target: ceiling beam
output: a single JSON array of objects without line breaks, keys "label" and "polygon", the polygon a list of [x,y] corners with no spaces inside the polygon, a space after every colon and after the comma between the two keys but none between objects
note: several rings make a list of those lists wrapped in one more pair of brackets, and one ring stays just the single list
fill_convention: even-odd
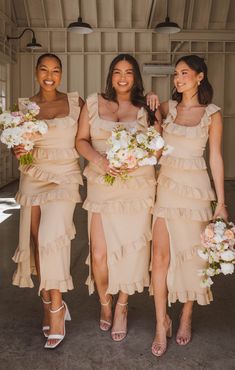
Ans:
[{"label": "ceiling beam", "polygon": [[146,18],[146,28],[150,29],[153,28],[152,25],[155,11],[156,7],[156,0],[151,0],[151,2],[147,10],[146,15],[147,13]]},{"label": "ceiling beam", "polygon": [[113,12],[112,17],[113,28],[115,28],[116,24],[115,19],[115,0],[111,0],[112,2],[112,8]]},{"label": "ceiling beam", "polygon": [[205,28],[208,29],[209,29],[210,18],[212,7],[212,1],[214,0],[208,0],[207,6],[204,7],[204,12],[206,20],[205,21]]},{"label": "ceiling beam", "polygon": [[44,22],[46,29],[48,26],[48,24],[46,14],[44,0],[41,0],[41,5],[43,16]]},{"label": "ceiling beam", "polygon": [[190,0],[189,4],[188,15],[186,28],[189,29],[191,29],[193,16],[194,6],[194,0]]},{"label": "ceiling beam", "polygon": [[62,28],[64,28],[64,15],[62,3],[62,0],[58,0],[60,12],[61,24]]},{"label": "ceiling beam", "polygon": [[230,6],[231,4],[231,0],[223,0],[223,6],[224,18],[223,27],[225,30],[227,26],[227,22],[229,13]]},{"label": "ceiling beam", "polygon": [[96,27],[97,29],[98,25],[98,7],[97,0],[94,0],[95,4],[94,5],[95,12],[94,27]]},{"label": "ceiling beam", "polygon": [[11,12],[13,19],[13,21],[17,27],[18,24],[17,21],[16,13],[14,5],[14,3],[12,0],[10,3],[11,8]]},{"label": "ceiling beam", "polygon": [[28,6],[27,0],[24,0],[24,6],[27,22],[27,26],[30,27],[31,27],[31,25]]}]

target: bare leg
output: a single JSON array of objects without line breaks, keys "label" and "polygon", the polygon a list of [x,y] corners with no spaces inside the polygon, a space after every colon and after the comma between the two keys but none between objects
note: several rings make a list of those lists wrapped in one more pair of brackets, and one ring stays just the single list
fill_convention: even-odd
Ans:
[{"label": "bare leg", "polygon": [[105,237],[102,222],[101,215],[97,213],[93,213],[91,221],[91,243],[92,269],[93,273],[101,304],[101,320],[105,321],[108,323],[101,322],[100,325],[101,330],[107,330],[110,328],[112,320],[112,297],[109,295],[105,295],[108,287],[108,277],[107,254],[107,249]]},{"label": "bare leg", "polygon": [[127,315],[128,309],[127,311],[128,299],[128,294],[121,292],[119,294],[117,303],[115,309],[114,318],[111,336],[114,341],[120,341],[124,339],[126,337],[127,333]]},{"label": "bare leg", "polygon": [[167,298],[167,286],[166,281],[168,269],[170,258],[170,254],[169,237],[167,228],[165,222],[164,218],[158,218],[155,223],[153,231],[153,258],[152,277],[154,296],[157,323],[155,337],[153,343],[152,349],[152,353],[157,356],[163,355],[166,350],[167,346],[167,342],[166,337],[171,335],[171,321],[168,315],[166,310]]},{"label": "bare leg", "polygon": [[189,301],[185,303],[184,303],[180,318],[180,323],[178,331],[176,337],[176,342],[180,345],[185,345],[189,343],[191,339],[191,327],[192,317],[193,305],[194,301]]},{"label": "bare leg", "polygon": [[[37,273],[39,279],[40,281],[40,263],[39,259],[38,240],[38,233],[40,221],[41,213],[40,206],[33,206],[31,210],[31,236],[34,246],[34,250],[35,262]],[[45,303],[43,304],[44,310],[43,326],[49,326],[49,309],[50,305]],[[46,302],[51,302],[50,293],[44,289],[41,292],[42,299]],[[49,330],[44,330],[45,335],[48,335]]]}]

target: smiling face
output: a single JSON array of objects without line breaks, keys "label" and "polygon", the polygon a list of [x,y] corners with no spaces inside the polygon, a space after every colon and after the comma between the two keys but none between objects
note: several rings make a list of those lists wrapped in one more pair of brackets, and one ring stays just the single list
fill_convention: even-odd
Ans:
[{"label": "smiling face", "polygon": [[123,60],[118,62],[115,66],[113,70],[112,79],[112,85],[114,89],[115,89],[117,93],[125,93],[130,92],[134,84],[134,79],[135,81],[133,67],[130,63],[125,60]]},{"label": "smiling face", "polygon": [[36,70],[36,74],[37,80],[41,88],[42,88],[47,91],[51,91],[56,89],[59,85],[61,81],[62,76],[62,72],[61,67],[58,61],[54,58],[48,57],[44,57],[38,66]]},{"label": "smiling face", "polygon": [[174,77],[174,81],[175,89],[176,87],[178,93],[183,93],[189,91],[195,92],[198,88],[198,84],[203,78],[204,77],[203,72],[198,73],[192,69],[183,61],[181,61],[176,65]]}]

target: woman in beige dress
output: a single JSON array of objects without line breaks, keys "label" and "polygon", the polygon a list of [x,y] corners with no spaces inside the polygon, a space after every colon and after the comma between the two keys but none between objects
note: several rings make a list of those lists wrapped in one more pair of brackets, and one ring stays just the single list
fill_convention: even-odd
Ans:
[{"label": "woman in beige dress", "polygon": [[[106,90],[104,94],[94,94],[89,96],[80,116],[77,140],[77,148],[81,155],[87,159],[89,163],[84,172],[88,182],[87,197],[83,206],[88,212],[88,229],[90,241],[90,253],[87,260],[90,270],[87,282],[90,294],[94,292],[94,282],[96,285],[101,305],[100,330],[107,331],[112,327],[111,337],[115,341],[121,341],[127,335],[127,310],[128,296],[136,292],[142,292],[144,288],[149,286],[149,268],[151,229],[151,211],[155,198],[155,172],[153,166],[146,166],[132,170],[125,182],[118,177],[120,171],[112,167],[106,157],[107,142],[112,130],[120,124],[127,128],[136,128],[144,132],[148,126],[148,115],[145,109],[146,104],[143,94],[143,86],[138,64],[132,56],[125,54],[121,54],[112,61],[107,78]],[[104,183],[104,176],[107,172],[117,178],[112,186]],[[112,317],[112,298],[113,294],[118,294],[117,302],[113,320]]]},{"label": "woman in beige dress", "polygon": [[[172,155],[160,158],[161,170],[158,178],[157,199],[154,210],[153,229],[153,252],[152,283],[155,302],[157,323],[155,338],[152,347],[152,353],[157,356],[163,355],[167,347],[166,337],[171,335],[171,329],[172,323],[166,311],[166,302],[170,305],[178,300],[184,304],[180,317],[180,325],[175,339],[179,345],[186,345],[191,339],[191,327],[193,302],[197,301],[201,305],[209,304],[212,299],[210,288],[201,288],[198,270],[204,267],[204,261],[197,255],[197,250],[200,245],[200,235],[207,224],[212,218],[220,217],[227,219],[224,201],[224,177],[223,162],[221,152],[222,128],[222,119],[219,107],[211,103],[213,91],[207,77],[207,68],[203,59],[195,55],[182,57],[176,64],[174,80],[175,90],[173,94],[173,99],[161,105],[161,111],[164,118],[163,125],[163,136],[167,144],[173,147]],[[210,183],[203,154],[209,137],[210,166],[216,192],[216,198]],[[217,199],[217,205],[213,216],[211,209],[211,201]]]},{"label": "woman in beige dress", "polygon": [[[40,108],[39,119],[45,120],[48,126],[48,132],[35,140],[35,145],[32,152],[34,159],[32,164],[20,166],[20,183],[19,190],[16,196],[16,201],[21,205],[20,218],[19,244],[13,259],[18,265],[13,278],[13,284],[22,287],[33,287],[33,282],[30,274],[37,274],[40,280],[39,292],[44,306],[44,314],[42,331],[47,339],[45,348],[54,348],[63,340],[65,333],[65,320],[69,320],[70,316],[66,305],[62,298],[62,294],[74,288],[70,271],[70,257],[71,241],[75,235],[75,230],[73,222],[73,214],[76,203],[80,201],[79,186],[82,182],[77,152],[75,148],[75,139],[77,131],[79,113],[83,102],[77,93],[64,94],[57,90],[62,76],[62,67],[60,59],[55,54],[43,54],[38,60],[36,68],[36,75],[40,88],[38,93],[29,99],[19,99],[19,108],[22,109],[22,102],[30,100],[38,104]],[[26,151],[20,146],[15,148],[15,153],[18,158]]]}]

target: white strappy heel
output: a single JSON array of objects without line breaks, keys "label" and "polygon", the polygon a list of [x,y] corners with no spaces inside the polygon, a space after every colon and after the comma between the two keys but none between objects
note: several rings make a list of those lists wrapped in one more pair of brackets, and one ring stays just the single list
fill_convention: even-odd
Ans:
[{"label": "white strappy heel", "polygon": [[[42,326],[42,330],[43,334],[45,337],[46,338],[48,338],[48,334],[45,332],[50,330],[50,326],[46,325],[44,326]],[[51,304],[51,301],[45,301],[42,296],[41,297],[43,304],[47,305]]]},{"label": "white strappy heel", "polygon": [[[123,340],[127,335],[127,323],[126,325],[126,329],[121,331],[113,331],[112,329],[111,334],[111,336],[114,341],[118,342]],[[123,306],[123,307],[128,305],[128,303],[123,303],[117,302],[118,305]],[[116,333],[117,334],[122,334],[121,338],[115,338]]]},{"label": "white strappy heel", "polygon": [[[106,320],[100,319],[100,326],[99,324],[100,330],[104,331],[108,331],[111,328],[112,322]],[[108,301],[109,302],[104,303],[100,302],[101,306],[108,306],[110,303],[112,306],[112,302],[110,298]]]},{"label": "white strappy heel", "polygon": [[[62,334],[49,334],[47,341],[44,347],[44,348],[53,349],[55,348],[61,343],[65,336],[66,331],[65,330],[65,321],[71,321],[71,317],[66,303],[63,300],[62,302],[62,306],[60,307],[56,310],[51,310],[50,308],[50,313],[56,313],[60,311],[64,308],[65,308],[64,321],[64,333]],[[48,341],[50,340],[53,339],[57,340],[58,341],[54,344],[49,344]]]}]

